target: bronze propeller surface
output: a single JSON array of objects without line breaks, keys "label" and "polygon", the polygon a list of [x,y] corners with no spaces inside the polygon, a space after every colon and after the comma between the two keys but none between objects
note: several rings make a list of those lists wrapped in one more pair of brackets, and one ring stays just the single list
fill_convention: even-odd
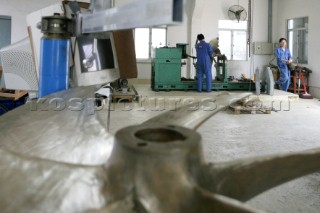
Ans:
[{"label": "bronze propeller surface", "polygon": [[[113,136],[109,134],[99,120],[95,107],[94,94],[96,87],[81,87],[57,93],[40,100],[29,103],[1,117],[0,122],[1,147],[0,152],[0,200],[1,212],[107,212],[113,213],[136,212],[140,213],[217,212],[261,212],[243,203],[243,202],[273,187],[296,178],[319,170],[320,150],[316,149],[302,152],[240,160],[224,163],[206,163],[203,159],[201,145],[201,136],[195,131],[204,121],[230,104],[248,96],[248,93],[242,94],[225,93],[215,97],[215,108],[210,110],[191,110],[187,107],[182,107],[174,111],[165,112],[139,125],[122,128]],[[53,102],[55,107],[50,108]]]}]

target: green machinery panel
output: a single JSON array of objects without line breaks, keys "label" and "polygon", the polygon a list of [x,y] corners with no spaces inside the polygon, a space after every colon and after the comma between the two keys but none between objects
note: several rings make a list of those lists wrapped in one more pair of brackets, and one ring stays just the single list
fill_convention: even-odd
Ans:
[{"label": "green machinery panel", "polygon": [[[187,79],[181,80],[181,61],[183,53],[183,49],[179,47],[173,48],[163,47],[165,48],[156,48],[154,53],[154,57],[152,61],[152,81],[151,86],[153,90],[157,91],[184,90],[196,90],[197,88],[195,80]],[[217,63],[224,71],[216,75],[223,79],[212,81],[212,90],[242,90],[251,91],[255,89],[255,83],[246,81],[230,82],[227,79],[227,68],[225,63],[221,64]],[[203,83],[203,89],[207,89],[205,83]]]},{"label": "green machinery panel", "polygon": [[154,74],[155,79],[157,82],[168,83],[173,83],[177,82],[181,80],[181,60],[179,59],[160,59],[154,64],[154,68],[156,71],[161,70],[161,72],[155,72],[155,76]]},{"label": "green machinery panel", "polygon": [[155,51],[154,58],[157,62],[157,59],[181,59],[182,55],[182,49],[180,48],[173,48],[165,47],[163,48],[156,48]]},{"label": "green machinery panel", "polygon": [[157,48],[155,51],[155,57],[152,62],[152,88],[155,89],[160,85],[174,85],[179,82],[181,81],[181,63],[182,49],[180,48]]}]

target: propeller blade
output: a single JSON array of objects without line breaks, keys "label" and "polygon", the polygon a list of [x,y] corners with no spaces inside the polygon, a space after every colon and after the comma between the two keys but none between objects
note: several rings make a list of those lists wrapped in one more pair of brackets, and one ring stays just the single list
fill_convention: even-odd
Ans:
[{"label": "propeller blade", "polygon": [[109,204],[105,207],[101,209],[97,210],[93,210],[87,213],[138,213],[146,213],[148,212],[141,211],[137,211],[137,203],[136,203],[132,194],[131,194],[124,198],[124,199],[113,202]]},{"label": "propeller blade", "polygon": [[229,105],[247,97],[253,93],[230,93],[226,92],[212,98],[208,98],[206,101],[202,102],[193,103],[189,105],[183,106],[174,111],[168,111],[158,116],[152,118],[143,123],[145,125],[155,124],[172,125],[180,126],[192,129],[196,129],[203,123],[213,115],[229,106]]},{"label": "propeller blade", "polygon": [[[195,213],[193,212],[202,213],[236,213],[262,213],[262,211],[257,210],[245,204],[235,200],[226,197],[221,195],[213,194],[200,188],[196,186],[192,188],[185,186],[181,192],[176,194],[176,198],[171,202],[167,202],[170,200],[158,200],[159,205],[153,202],[154,205],[150,205],[150,202],[145,204],[149,208],[141,208],[146,210],[141,212],[155,212],[160,213],[164,212],[169,213],[175,213],[179,212],[188,213]],[[143,199],[140,199],[139,202],[143,205]],[[168,193],[170,193],[171,189],[168,189]]]},{"label": "propeller blade", "polygon": [[228,11],[235,14],[237,13],[231,10]]},{"label": "propeller blade", "polygon": [[231,199],[221,195],[213,194],[198,187],[189,188],[185,187],[184,193],[181,194],[173,200],[157,200],[157,205],[155,201],[156,199],[155,195],[150,195],[150,198],[152,198],[153,202],[146,202],[146,200],[136,194],[131,194],[121,200],[108,204],[105,208],[98,210],[90,211],[90,213],[135,213],[137,212],[142,213],[146,213],[150,212],[155,213],[164,213],[162,212],[171,213],[195,213],[193,212],[202,213],[216,213],[263,213],[263,211],[258,210],[236,200]]},{"label": "propeller blade", "polygon": [[51,211],[63,213],[86,212],[89,210],[102,208],[106,203],[106,199],[103,192],[107,178],[103,167],[94,166],[79,166],[40,159],[32,157],[26,157],[19,154],[15,154],[6,150],[0,149],[0,200],[1,212],[7,213],[16,212],[28,212],[39,213]]},{"label": "propeller blade", "polygon": [[264,157],[260,157],[235,161],[236,162],[214,164],[206,166],[203,170],[203,174],[199,176],[199,182],[201,186],[212,192],[220,194],[242,201],[246,201],[265,191],[283,183],[294,179],[320,170],[320,148],[306,151],[293,154],[279,155]]},{"label": "propeller blade", "polygon": [[216,194],[212,194],[206,191],[198,188],[196,191],[197,200],[200,200],[200,206],[202,207],[202,211],[193,211],[196,212],[202,212],[206,213],[207,212],[228,213],[263,213],[263,211],[255,209],[243,203],[233,199],[220,195]]},{"label": "propeller blade", "polygon": [[106,162],[111,152],[114,140],[112,135],[107,132],[105,128],[96,117],[96,109],[94,103],[94,93],[98,88],[92,87],[81,87],[60,92],[54,94],[27,104],[12,111],[0,117],[0,131],[1,139],[0,146],[18,153],[25,154],[38,157],[63,162],[90,165],[98,165]]}]

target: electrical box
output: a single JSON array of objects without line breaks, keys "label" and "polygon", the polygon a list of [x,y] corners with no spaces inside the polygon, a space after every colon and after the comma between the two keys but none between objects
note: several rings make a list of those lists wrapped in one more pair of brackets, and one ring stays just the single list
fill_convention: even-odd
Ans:
[{"label": "electrical box", "polygon": [[274,45],[273,43],[261,42],[254,42],[253,45],[253,54],[258,55],[273,55],[274,49]]}]

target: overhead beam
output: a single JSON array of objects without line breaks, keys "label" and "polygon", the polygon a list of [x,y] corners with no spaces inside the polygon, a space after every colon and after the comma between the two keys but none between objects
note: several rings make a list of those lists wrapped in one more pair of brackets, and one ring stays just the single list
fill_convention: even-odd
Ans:
[{"label": "overhead beam", "polygon": [[181,23],[183,18],[183,0],[164,0],[160,1],[156,0],[140,0],[142,1],[133,2],[125,5],[104,10],[96,12],[90,14],[86,14],[82,15],[82,28],[81,32],[84,34],[89,33],[95,33],[112,31],[142,27],[148,27],[164,25],[172,25]]}]

